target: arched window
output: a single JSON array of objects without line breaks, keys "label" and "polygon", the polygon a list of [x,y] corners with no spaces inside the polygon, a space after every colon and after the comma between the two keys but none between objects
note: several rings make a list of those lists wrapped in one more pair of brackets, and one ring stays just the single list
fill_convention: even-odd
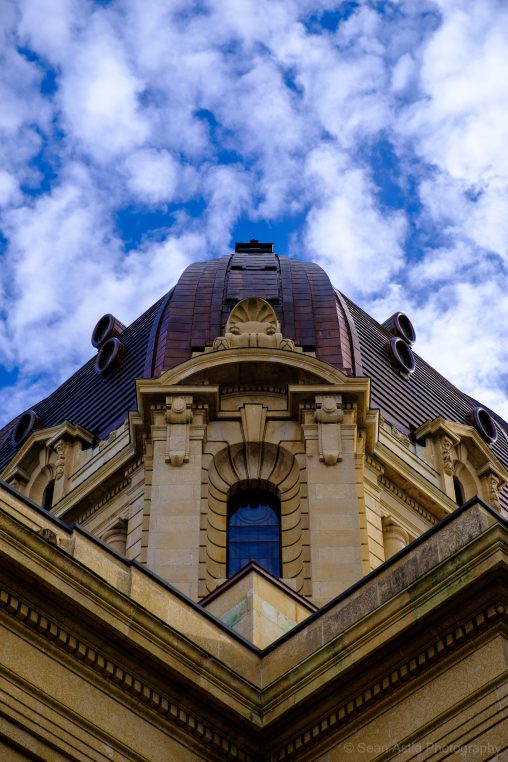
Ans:
[{"label": "arched window", "polygon": [[280,577],[281,573],[280,507],[279,501],[273,493],[261,489],[249,489],[236,493],[228,502],[227,565],[227,577],[232,576],[250,561],[254,561],[275,576]]},{"label": "arched window", "polygon": [[43,492],[42,499],[42,508],[49,511],[51,508],[53,503],[54,487],[55,483],[54,478],[48,482]]},{"label": "arched window", "polygon": [[454,476],[453,480],[455,493],[455,500],[459,507],[465,502],[464,490],[462,484],[458,478]]}]

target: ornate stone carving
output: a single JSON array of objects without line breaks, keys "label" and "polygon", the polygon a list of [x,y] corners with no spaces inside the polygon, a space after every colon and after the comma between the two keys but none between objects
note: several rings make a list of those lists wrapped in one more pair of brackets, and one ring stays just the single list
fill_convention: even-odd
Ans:
[{"label": "ornate stone carving", "polygon": [[453,475],[454,470],[453,463],[452,449],[454,445],[452,441],[449,437],[445,436],[441,439],[441,455],[443,464],[443,468],[446,474]]},{"label": "ornate stone carving", "polygon": [[48,528],[42,528],[37,531],[38,535],[42,537],[50,543],[54,545],[58,545],[58,538],[55,532]]},{"label": "ornate stone carving", "polygon": [[174,396],[176,397],[167,397],[166,404],[167,437],[166,458],[166,462],[170,462],[172,466],[180,466],[185,462],[189,462],[189,450],[190,424],[192,420],[192,397]]},{"label": "ornate stone carving", "polygon": [[498,477],[491,473],[487,478],[488,499],[490,503],[496,510],[500,510],[499,491],[500,487]]},{"label": "ornate stone carving", "polygon": [[319,459],[327,465],[334,465],[340,460],[342,460],[341,423],[343,419],[342,400],[340,395],[316,395],[316,409],[315,418],[318,425],[319,453]]},{"label": "ornate stone carving", "polygon": [[409,437],[401,432],[395,427],[390,424],[384,419],[380,417],[380,426],[393,436],[399,442],[406,447],[410,447],[411,441]]},{"label": "ornate stone carving", "polygon": [[264,347],[282,349],[291,351],[295,349],[293,340],[282,337],[280,326],[274,310],[270,304],[261,298],[250,297],[239,302],[232,310],[226,325],[225,335],[216,338],[213,343],[213,351],[233,348],[256,347],[260,348]]},{"label": "ornate stone carving", "polygon": [[66,446],[65,442],[61,439],[55,444],[54,448],[57,454],[57,459],[55,465],[55,480],[59,480],[63,477],[65,468],[65,462]]},{"label": "ornate stone carving", "polygon": [[225,337],[218,337],[214,340],[213,345],[213,351],[229,349],[230,347],[229,340]]}]

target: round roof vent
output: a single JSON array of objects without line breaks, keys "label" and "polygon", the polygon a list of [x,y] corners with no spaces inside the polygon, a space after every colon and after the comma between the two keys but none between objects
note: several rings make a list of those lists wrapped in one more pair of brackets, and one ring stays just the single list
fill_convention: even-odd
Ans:
[{"label": "round roof vent", "polygon": [[398,336],[408,344],[412,345],[416,339],[416,333],[412,323],[407,315],[401,312],[396,312],[382,324],[385,329],[394,336]]},{"label": "round roof vent", "polygon": [[471,413],[468,416],[471,421],[484,440],[489,443],[493,443],[497,440],[498,432],[494,421],[490,414],[485,409],[480,406],[475,406]]},{"label": "round roof vent", "polygon": [[11,436],[11,440],[14,447],[17,448],[25,441],[35,428],[36,429],[40,424],[40,420],[35,411],[29,410],[22,414],[16,424]]},{"label": "round roof vent", "polygon": [[392,338],[389,345],[390,352],[400,372],[405,376],[411,375],[415,369],[415,358],[411,347],[401,338],[397,336]]},{"label": "round roof vent", "polygon": [[120,336],[125,329],[124,325],[109,312],[99,319],[93,330],[91,340],[92,345],[96,348],[100,348],[108,339]]},{"label": "round roof vent", "polygon": [[125,350],[125,347],[117,337],[113,337],[106,340],[102,345],[96,357],[95,368],[96,373],[101,375],[112,369],[119,361]]}]

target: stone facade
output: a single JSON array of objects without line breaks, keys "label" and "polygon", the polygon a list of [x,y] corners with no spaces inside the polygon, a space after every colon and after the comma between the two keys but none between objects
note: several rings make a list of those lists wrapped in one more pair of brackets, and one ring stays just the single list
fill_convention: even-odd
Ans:
[{"label": "stone facade", "polygon": [[[222,331],[189,357],[158,374],[136,380],[136,405],[126,411],[126,419],[98,441],[92,431],[67,420],[31,431],[3,469],[0,493],[2,688],[0,747],[4,759],[154,760],[275,760],[501,759],[508,739],[506,607],[507,531],[502,491],[508,480],[507,464],[473,424],[438,416],[421,423],[409,436],[372,402],[371,378],[322,360],[313,348],[286,336],[272,304],[255,293],[230,305]],[[254,564],[228,579],[228,500],[243,489],[266,489],[279,500],[281,572],[279,580]],[[457,483],[469,503],[457,509]]]}]

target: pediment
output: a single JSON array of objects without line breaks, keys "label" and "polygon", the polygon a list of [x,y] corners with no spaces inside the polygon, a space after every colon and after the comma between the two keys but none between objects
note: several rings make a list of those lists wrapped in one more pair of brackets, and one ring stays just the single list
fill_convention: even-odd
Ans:
[{"label": "pediment", "polygon": [[460,459],[461,448],[465,448],[469,462],[473,465],[479,476],[483,475],[486,471],[494,472],[502,482],[502,486],[508,482],[508,471],[490,447],[472,425],[464,424],[438,417],[436,419],[426,422],[415,431],[415,435],[418,440],[429,436],[436,440],[440,439],[444,444],[445,451],[451,451],[451,456]]},{"label": "pediment", "polygon": [[83,427],[65,421],[60,425],[37,430],[32,432],[19,448],[15,455],[1,474],[1,478],[17,487],[28,482],[34,469],[50,465],[52,460],[57,461],[57,444],[61,441],[74,441],[86,446],[90,445],[95,437]]}]

